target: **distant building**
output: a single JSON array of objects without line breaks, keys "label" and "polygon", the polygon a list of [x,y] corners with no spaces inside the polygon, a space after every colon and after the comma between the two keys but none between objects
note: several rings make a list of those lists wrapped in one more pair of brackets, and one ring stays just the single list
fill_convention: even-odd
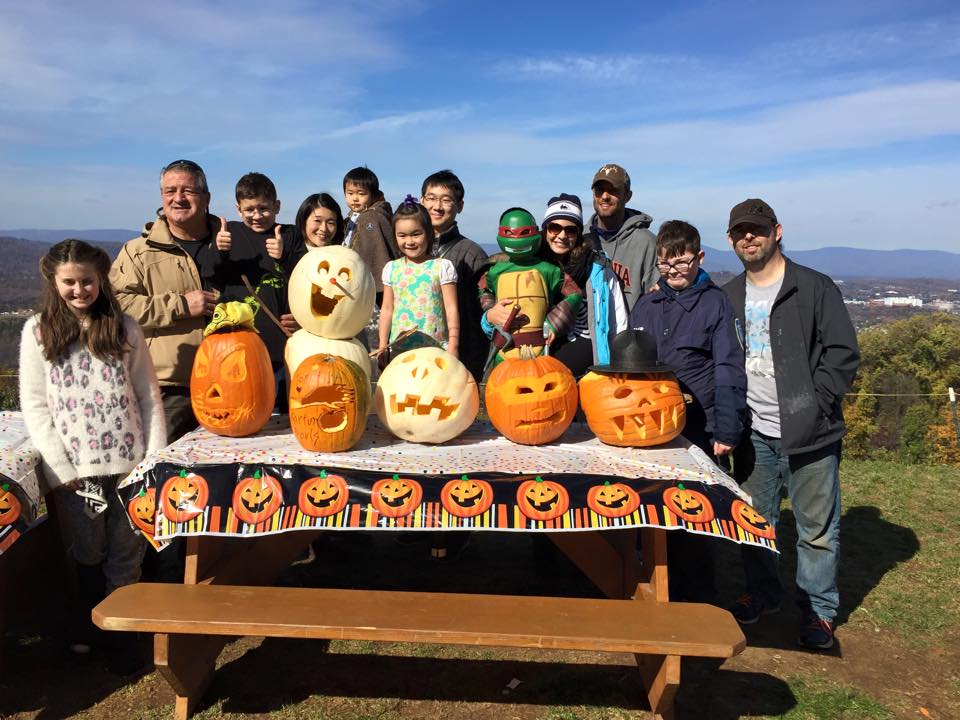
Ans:
[{"label": "distant building", "polygon": [[912,296],[896,296],[883,298],[883,305],[889,307],[923,307],[923,299],[910,295]]}]

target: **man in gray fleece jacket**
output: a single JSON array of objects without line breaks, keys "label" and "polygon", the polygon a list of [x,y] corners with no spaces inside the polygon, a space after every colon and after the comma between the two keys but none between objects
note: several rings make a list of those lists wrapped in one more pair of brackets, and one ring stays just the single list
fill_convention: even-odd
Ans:
[{"label": "man in gray fleece jacket", "polygon": [[591,241],[597,250],[602,252],[611,260],[614,270],[620,279],[626,297],[628,313],[632,309],[637,300],[659,280],[654,234],[649,230],[652,220],[651,215],[625,207],[632,196],[629,176],[625,169],[615,164],[605,164],[595,174],[592,185],[593,201],[595,212],[590,219],[585,237]]}]

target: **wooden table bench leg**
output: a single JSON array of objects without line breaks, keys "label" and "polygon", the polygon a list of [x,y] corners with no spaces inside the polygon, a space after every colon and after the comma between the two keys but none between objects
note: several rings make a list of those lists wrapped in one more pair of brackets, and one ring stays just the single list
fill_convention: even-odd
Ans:
[{"label": "wooden table bench leg", "polygon": [[187,635],[174,635],[158,633],[154,639],[154,660],[156,668],[167,681],[176,693],[175,720],[187,720],[193,712],[211,682],[215,668],[216,660],[222,649],[232,638],[223,636]]},{"label": "wooden table bench leg", "polygon": [[680,682],[680,656],[635,655],[642,679],[647,690],[647,696],[652,711],[658,720],[671,720],[674,716],[674,701]]}]

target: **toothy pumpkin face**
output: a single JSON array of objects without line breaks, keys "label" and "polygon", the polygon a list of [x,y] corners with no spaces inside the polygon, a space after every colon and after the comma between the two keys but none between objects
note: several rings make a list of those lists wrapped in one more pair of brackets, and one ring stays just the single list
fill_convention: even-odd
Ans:
[{"label": "toothy pumpkin face", "polygon": [[556,482],[535,477],[520,484],[517,491],[517,506],[524,515],[533,520],[543,521],[556,519],[565,513],[569,507],[569,496],[565,487]]},{"label": "toothy pumpkin face", "polygon": [[253,476],[244,478],[236,485],[232,500],[233,511],[239,519],[249,524],[255,524],[268,519],[279,509],[282,503],[282,487],[276,478],[256,471]]},{"label": "toothy pumpkin face", "polygon": [[306,515],[313,517],[324,517],[337,514],[346,507],[349,496],[349,489],[345,479],[341,476],[333,474],[327,474],[324,469],[319,476],[304,481],[301,485],[298,497],[298,504],[301,511]]},{"label": "toothy pumpkin face", "polygon": [[11,525],[19,518],[22,507],[18,498],[11,492],[8,484],[4,483],[0,488],[0,527]]},{"label": "toothy pumpkin face", "polygon": [[665,443],[679,435],[685,424],[685,403],[673,373],[655,373],[635,375],[588,373],[580,380],[580,401],[590,429],[602,442],[613,445],[643,447]]},{"label": "toothy pumpkin face", "polygon": [[623,483],[612,483],[608,481],[600,485],[594,486],[589,489],[587,495],[588,506],[602,516],[616,518],[630,515],[638,509],[640,504],[640,496],[634,489]]},{"label": "toothy pumpkin face", "polygon": [[180,474],[169,478],[165,483],[160,494],[164,514],[171,522],[187,522],[203,512],[208,502],[208,486],[206,481],[202,476],[182,470]]},{"label": "toothy pumpkin face", "polygon": [[230,332],[213,333],[204,338],[195,357],[190,384],[192,406],[199,424],[214,434],[237,437],[253,434],[262,428],[270,416],[275,400],[275,387],[273,371],[267,349],[257,333],[251,330],[238,330]]},{"label": "toothy pumpkin face", "polygon": [[665,506],[675,515],[689,522],[708,523],[714,518],[714,511],[708,498],[700,492],[686,488],[681,484],[676,487],[668,488],[663,494]]},{"label": "toothy pumpkin face", "polygon": [[775,529],[762,515],[749,505],[741,500],[737,499],[731,504],[731,514],[735,522],[742,528],[749,533],[767,539],[776,539]]},{"label": "toothy pumpkin face", "polygon": [[424,347],[402,353],[389,363],[379,380],[376,391],[376,410],[381,422],[394,434],[403,439],[415,442],[440,443],[457,436],[473,423],[479,409],[479,392],[474,378],[460,361],[448,352],[436,347]]},{"label": "toothy pumpkin face", "polygon": [[304,256],[297,264],[290,276],[288,295],[291,312],[301,327],[316,335],[337,339],[353,338],[369,321],[373,312],[376,288],[373,276],[355,251],[339,245],[318,248]]},{"label": "toothy pumpkin face", "polygon": [[493,491],[490,483],[482,480],[472,480],[464,476],[460,479],[448,481],[441,490],[441,502],[444,508],[451,514],[457,517],[473,517],[487,512],[493,503]]},{"label": "toothy pumpkin face", "polygon": [[407,478],[403,478],[395,474],[392,478],[379,480],[374,483],[371,489],[371,502],[376,510],[385,517],[399,517],[407,515],[414,511],[420,504],[422,499],[422,487],[417,481]]},{"label": "toothy pumpkin face", "polygon": [[128,514],[136,527],[144,533],[148,535],[153,536],[155,532],[156,496],[156,492],[155,488],[148,488],[132,498],[128,503],[127,508]]},{"label": "toothy pumpkin face", "polygon": [[493,425],[506,437],[516,443],[532,445],[547,443],[561,436],[572,421],[576,411],[578,393],[575,379],[567,367],[554,357],[542,356],[520,359],[507,359],[500,363],[489,376],[485,391],[485,400],[487,413]]},{"label": "toothy pumpkin face", "polygon": [[370,402],[370,387],[364,372],[351,361],[325,354],[311,356],[301,363],[292,377],[289,398],[289,417],[292,431],[304,448],[311,451],[332,452],[347,450],[359,440],[364,430]]}]

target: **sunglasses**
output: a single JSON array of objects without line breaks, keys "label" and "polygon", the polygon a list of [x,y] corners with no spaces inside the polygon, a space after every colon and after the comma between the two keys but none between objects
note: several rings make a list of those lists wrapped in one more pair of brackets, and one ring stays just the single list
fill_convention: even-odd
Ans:
[{"label": "sunglasses", "polygon": [[555,235],[565,234],[568,236],[575,236],[579,234],[579,227],[575,225],[562,225],[558,223],[552,222],[545,227],[550,234]]},{"label": "sunglasses", "polygon": [[198,173],[202,174],[203,172],[202,168],[195,162],[187,159],[180,159],[172,162],[163,168],[162,172],[165,173],[175,169],[187,170],[193,173]]}]

